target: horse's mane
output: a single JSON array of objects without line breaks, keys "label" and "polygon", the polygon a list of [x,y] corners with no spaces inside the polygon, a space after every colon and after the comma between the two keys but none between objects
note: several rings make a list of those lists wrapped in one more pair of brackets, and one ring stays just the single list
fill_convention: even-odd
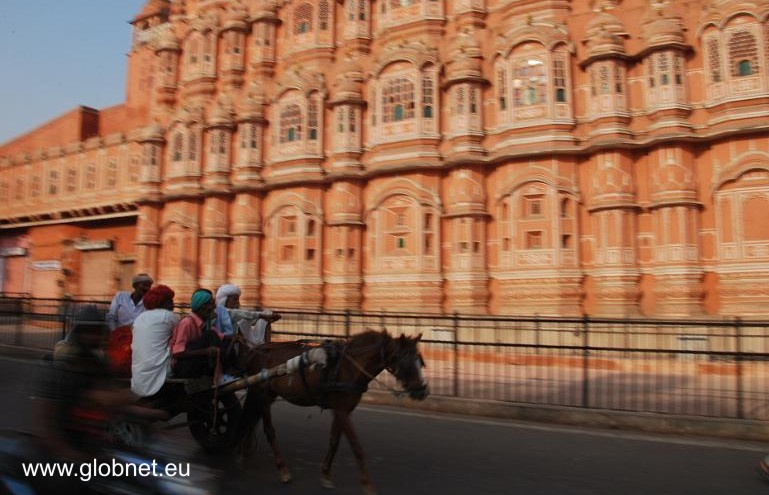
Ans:
[{"label": "horse's mane", "polygon": [[386,330],[379,331],[371,329],[368,329],[360,333],[352,336],[348,341],[348,345],[352,347],[375,345],[380,343],[384,340],[386,343],[391,337]]}]

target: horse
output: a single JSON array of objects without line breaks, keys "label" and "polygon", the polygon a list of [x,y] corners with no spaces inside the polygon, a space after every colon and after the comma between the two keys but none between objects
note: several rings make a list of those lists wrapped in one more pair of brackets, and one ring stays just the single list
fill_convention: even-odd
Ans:
[{"label": "horse", "polygon": [[[424,400],[428,394],[428,388],[422,374],[424,362],[416,346],[422,337],[392,336],[386,331],[367,330],[350,338],[345,342],[327,343],[327,352],[332,355],[331,362],[323,369],[301,369],[298,376],[286,376],[271,380],[268,384],[255,386],[248,389],[241,418],[241,451],[246,456],[258,422],[262,419],[264,433],[271,446],[276,466],[283,482],[291,481],[291,474],[277,446],[271,415],[271,405],[278,396],[293,404],[301,406],[318,406],[334,411],[329,446],[321,466],[321,484],[328,489],[334,487],[330,472],[342,433],[346,436],[357,459],[363,488],[369,494],[376,493],[368,472],[364,453],[350,419],[350,415],[358,404],[369,383],[384,370],[389,371],[413,400]],[[306,343],[299,342],[270,343],[252,348],[243,362],[244,373],[249,374],[277,365],[303,353],[308,348]]]}]

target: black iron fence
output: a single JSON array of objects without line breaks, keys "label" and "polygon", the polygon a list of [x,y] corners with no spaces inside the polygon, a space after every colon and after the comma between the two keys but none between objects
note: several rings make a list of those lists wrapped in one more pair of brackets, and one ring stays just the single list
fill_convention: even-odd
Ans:
[{"label": "black iron fence", "polygon": [[[427,364],[426,373],[433,394],[466,398],[627,411],[769,420],[769,322],[733,320],[691,319],[683,320],[464,316],[458,315],[383,314],[348,312],[317,312],[284,310],[280,321],[273,324],[273,340],[343,338],[368,329],[385,329],[392,334],[423,335],[420,346]],[[51,348],[68,330],[80,302],[23,298],[0,298],[0,344]],[[385,373],[372,388],[394,385],[391,377]],[[109,303],[98,302],[105,309]]]}]

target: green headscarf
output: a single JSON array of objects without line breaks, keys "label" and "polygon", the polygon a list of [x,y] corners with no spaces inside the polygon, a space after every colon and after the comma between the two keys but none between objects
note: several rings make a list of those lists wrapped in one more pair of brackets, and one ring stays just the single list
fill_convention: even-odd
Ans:
[{"label": "green headscarf", "polygon": [[210,301],[212,301],[213,297],[210,292],[203,289],[197,289],[193,294],[191,300],[191,308],[193,312],[197,312],[200,308]]}]

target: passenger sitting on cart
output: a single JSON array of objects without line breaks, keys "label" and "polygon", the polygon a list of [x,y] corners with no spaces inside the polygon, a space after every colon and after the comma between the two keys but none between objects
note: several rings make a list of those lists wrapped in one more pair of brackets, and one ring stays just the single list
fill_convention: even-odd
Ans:
[{"label": "passenger sitting on cart", "polygon": [[171,371],[171,354],[169,343],[173,330],[179,322],[179,318],[174,312],[174,290],[164,285],[157,285],[150,289],[144,297],[145,311],[137,317],[133,324],[131,380],[131,390],[143,399],[139,401],[160,409],[165,409],[167,404],[174,404],[180,390],[165,381]]},{"label": "passenger sitting on cart", "polygon": [[195,378],[205,376],[212,376],[216,375],[217,359],[223,346],[222,335],[214,325],[215,302],[212,293],[206,289],[198,289],[193,294],[191,300],[191,313],[182,319],[173,331],[169,344],[172,360],[173,376],[177,378]]},{"label": "passenger sitting on cart", "polygon": [[233,335],[235,332],[233,327],[233,323],[228,310],[240,308],[240,302],[241,290],[239,286],[232,284],[225,284],[220,286],[216,293],[216,325],[223,335]]}]

